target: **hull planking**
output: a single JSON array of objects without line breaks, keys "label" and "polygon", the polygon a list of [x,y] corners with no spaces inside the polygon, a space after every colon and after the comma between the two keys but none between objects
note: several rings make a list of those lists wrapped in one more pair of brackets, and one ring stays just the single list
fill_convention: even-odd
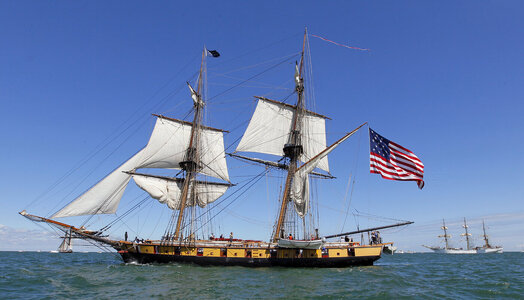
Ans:
[{"label": "hull planking", "polygon": [[369,266],[381,257],[382,245],[367,246],[351,245],[340,246],[340,242],[331,247],[327,246],[323,249],[295,249],[271,247],[213,247],[196,245],[191,246],[179,245],[181,246],[154,244],[156,243],[145,244],[121,243],[115,247],[125,263],[190,263],[203,266],[234,266],[257,267],[336,267]]}]

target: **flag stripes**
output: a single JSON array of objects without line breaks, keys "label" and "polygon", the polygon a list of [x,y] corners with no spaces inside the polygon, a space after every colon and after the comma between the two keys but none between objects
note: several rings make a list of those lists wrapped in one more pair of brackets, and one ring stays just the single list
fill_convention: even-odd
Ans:
[{"label": "flag stripes", "polygon": [[391,180],[416,181],[420,189],[424,186],[423,176],[424,174],[424,166],[420,159],[412,152],[406,148],[392,142],[376,133],[370,128],[370,173],[380,174],[383,178]]}]

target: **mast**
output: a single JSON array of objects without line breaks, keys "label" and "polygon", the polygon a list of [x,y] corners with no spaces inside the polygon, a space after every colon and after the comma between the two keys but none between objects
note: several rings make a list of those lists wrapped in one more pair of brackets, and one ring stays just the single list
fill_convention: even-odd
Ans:
[{"label": "mast", "polygon": [[465,230],[465,233],[460,235],[467,237],[466,238],[467,246],[467,248],[465,249],[469,250],[470,248],[469,236],[470,236],[472,235],[468,233],[468,227],[466,223],[466,219],[464,217],[464,224],[463,226]]},{"label": "mast", "polygon": [[304,111],[303,94],[304,88],[302,74],[304,59],[305,46],[307,35],[307,27],[304,32],[303,47],[299,67],[298,65],[295,76],[297,97],[298,96],[296,108],[293,118],[292,126],[288,142],[283,149],[285,156],[290,159],[283,197],[279,214],[273,238],[273,242],[277,242],[277,241],[281,235],[282,226],[286,214],[286,210],[289,202],[289,196],[291,183],[297,169],[297,163],[300,156],[303,152],[303,150],[300,138],[300,133],[302,118]]},{"label": "mast", "polygon": [[483,236],[485,243],[485,247],[487,248],[491,248],[491,245],[489,244],[488,237],[486,233],[485,227],[484,220],[482,221],[483,229]]},{"label": "mast", "polygon": [[[199,140],[199,133],[202,121],[203,109],[204,103],[201,97],[202,93],[203,72],[205,60],[205,53],[206,49],[204,48],[202,52],[202,58],[197,87],[197,91],[194,91],[192,87],[188,84],[194,103],[194,116],[192,124],[191,136],[189,145],[186,151],[185,160],[180,162],[180,166],[186,173],[183,186],[181,198],[181,204],[176,226],[174,238],[176,240],[180,239],[180,229],[182,222],[189,192],[190,184],[196,175],[196,172],[199,164],[198,160]],[[195,193],[191,194],[195,196]]]},{"label": "mast", "polygon": [[448,249],[449,247],[448,238],[451,237],[447,234],[447,230],[448,228],[446,227],[444,219],[443,220],[443,226],[440,228],[443,229],[444,233],[444,235],[439,235],[439,237],[444,237],[445,241],[445,248]]}]

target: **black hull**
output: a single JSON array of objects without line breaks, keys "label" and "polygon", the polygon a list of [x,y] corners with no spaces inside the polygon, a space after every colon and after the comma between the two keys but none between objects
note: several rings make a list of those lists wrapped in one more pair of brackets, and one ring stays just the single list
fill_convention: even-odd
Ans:
[{"label": "black hull", "polygon": [[333,268],[357,266],[372,266],[374,261],[378,260],[380,256],[345,257],[323,258],[245,258],[223,257],[184,256],[176,255],[146,254],[124,252],[120,253],[125,263],[138,263],[142,264],[149,263],[191,263],[203,266],[233,266],[256,267],[271,267],[275,266],[284,267],[324,267]]}]

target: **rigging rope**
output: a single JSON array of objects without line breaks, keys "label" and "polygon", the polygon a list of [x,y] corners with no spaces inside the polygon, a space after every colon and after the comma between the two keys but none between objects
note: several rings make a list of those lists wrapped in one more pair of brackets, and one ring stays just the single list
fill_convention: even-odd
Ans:
[{"label": "rigging rope", "polygon": [[[211,208],[210,209],[210,210],[217,207],[226,200],[233,196],[235,194],[240,191],[242,191],[239,195],[209,219],[210,220],[204,223],[198,228],[195,231],[199,230],[218,215],[237,200],[246,192],[260,180],[267,172],[267,170],[265,170],[259,174],[254,178],[248,182],[243,186],[221,201]],[[196,218],[197,220],[203,216],[201,215]],[[247,188],[245,187],[249,184],[250,184]]]},{"label": "rigging rope", "polygon": [[[36,202],[44,198],[47,194],[53,190],[72,174],[78,170],[115,140],[122,135],[134,125],[136,125],[135,121],[123,129],[121,129],[126,124],[132,121],[134,117],[138,112],[142,111],[145,106],[150,103],[153,98],[179,75],[182,71],[186,69],[195,58],[193,58],[163,85],[158,89],[140,106],[123,122],[110,134],[104,139],[83,159],[69,170],[47,189],[28,204],[25,208],[26,210]],[[163,104],[173,94],[177,94],[183,86],[176,91],[171,93],[162,99],[153,106],[152,109]],[[53,207],[53,211],[59,204],[60,202]]]},{"label": "rigging rope", "polygon": [[229,88],[207,99],[208,103],[209,102],[214,99],[225,94],[234,89],[255,78],[277,67],[282,64],[287,62],[290,58],[286,58],[286,59],[282,61],[277,64],[270,67],[252,76]]},{"label": "rigging rope", "polygon": [[[353,178],[353,182],[351,186],[351,190],[350,195],[349,202],[347,205],[346,213],[343,224],[341,230],[342,233],[344,230],[347,219],[348,213],[349,215],[349,210],[351,206],[354,189],[356,180],[356,174]],[[358,169],[358,164],[359,160],[358,159],[360,151],[361,145],[362,136],[362,132],[359,132],[359,135],[357,149],[355,158],[354,163],[354,170],[357,171]],[[351,179],[351,174],[350,177]]]}]

